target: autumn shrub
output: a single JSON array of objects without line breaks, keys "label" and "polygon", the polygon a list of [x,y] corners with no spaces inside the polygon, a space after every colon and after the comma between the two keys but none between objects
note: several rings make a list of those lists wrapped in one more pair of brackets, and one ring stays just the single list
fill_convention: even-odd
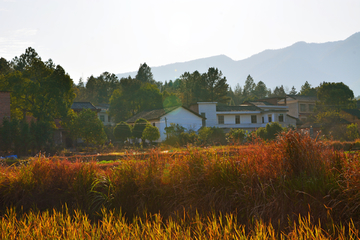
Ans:
[{"label": "autumn shrub", "polygon": [[64,203],[71,209],[81,209],[92,219],[101,219],[101,209],[105,208],[124,213],[128,222],[148,214],[160,213],[165,220],[182,212],[192,219],[198,214],[202,217],[210,217],[213,212],[217,215],[229,213],[234,214],[239,224],[249,225],[249,219],[260,220],[271,224],[276,229],[286,229],[289,222],[298,221],[298,215],[305,216],[310,212],[312,224],[319,221],[326,224],[332,221],[348,223],[349,219],[354,219],[355,227],[360,225],[358,206],[360,201],[359,189],[360,183],[359,154],[337,151],[318,140],[294,131],[290,131],[279,135],[275,141],[260,141],[244,146],[225,146],[197,148],[188,147],[180,152],[170,152],[164,153],[157,149],[152,150],[149,154],[128,154],[119,164],[99,167],[95,162],[84,163],[78,162],[74,163],[57,161],[56,159],[35,159],[24,165],[17,167],[0,167],[0,189],[1,215],[12,205],[27,211],[32,208],[43,210],[55,208],[59,210]]}]

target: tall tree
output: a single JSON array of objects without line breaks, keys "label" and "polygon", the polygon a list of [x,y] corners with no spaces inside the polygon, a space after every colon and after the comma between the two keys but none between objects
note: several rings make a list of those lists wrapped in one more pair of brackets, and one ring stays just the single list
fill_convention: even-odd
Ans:
[{"label": "tall tree", "polygon": [[225,103],[230,99],[227,97],[227,93],[229,85],[227,83],[226,77],[222,77],[222,72],[220,71],[216,68],[209,68],[207,73],[202,74],[203,82],[205,85],[204,97],[203,101],[217,102],[221,103]]},{"label": "tall tree", "polygon": [[289,93],[289,95],[296,95],[297,93],[296,88],[295,89],[294,85]]},{"label": "tall tree", "polygon": [[323,82],[319,87],[317,94],[318,99],[320,102],[321,106],[325,107],[326,108],[338,108],[336,109],[345,108],[351,108],[355,107],[354,96],[353,92],[348,86],[341,82],[337,83],[331,82]]},{"label": "tall tree", "polygon": [[311,87],[311,86],[308,82],[307,80],[304,84],[304,85],[301,86],[301,90],[300,90],[299,94],[305,96],[315,96],[317,95],[317,91],[316,89]]},{"label": "tall tree", "polygon": [[250,97],[250,99],[253,98],[253,95],[256,85],[253,79],[249,74],[245,82],[245,84],[243,88],[243,97],[247,99],[247,101]]},{"label": "tall tree", "polygon": [[144,83],[146,82],[151,83],[155,83],[154,78],[153,80],[153,75],[151,71],[151,68],[145,63],[141,64],[140,65],[140,66],[136,76],[134,77]]},{"label": "tall tree", "polygon": [[265,98],[267,96],[268,92],[267,88],[264,82],[260,81],[259,81],[255,87],[253,93],[255,97],[255,98],[260,99]]},{"label": "tall tree", "polygon": [[29,114],[41,121],[52,121],[57,118],[60,118],[66,115],[71,105],[74,98],[73,85],[73,81],[60,65],[56,65],[50,60],[43,62],[34,49],[28,48],[25,53],[19,57],[15,57],[11,63],[12,70],[2,78],[2,85],[6,86],[4,90],[12,91],[11,102],[12,116],[16,116],[20,118],[20,112],[24,120],[27,114]]}]

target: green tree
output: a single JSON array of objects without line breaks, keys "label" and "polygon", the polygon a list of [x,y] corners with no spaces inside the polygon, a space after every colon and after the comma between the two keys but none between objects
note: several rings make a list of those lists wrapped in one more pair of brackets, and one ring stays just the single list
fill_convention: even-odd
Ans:
[{"label": "green tree", "polygon": [[160,137],[160,133],[157,127],[155,126],[150,125],[152,124],[147,124],[142,134],[142,139],[151,141],[150,142],[151,145],[152,143],[152,142],[159,139]]},{"label": "green tree", "polygon": [[286,95],[286,93],[283,86],[282,84],[279,88],[277,85],[271,95],[273,97],[285,97]]},{"label": "green tree", "polygon": [[[2,85],[5,86],[5,90],[12,92],[11,101],[12,117],[18,117],[26,120],[26,114],[30,114],[40,121],[54,121],[54,119],[63,117],[71,106],[73,100],[75,96],[73,90],[73,84],[72,80],[62,67],[53,63],[51,59],[44,63],[33,48],[28,48],[25,53],[19,57],[15,57],[11,63],[12,70],[2,78]],[[22,113],[22,117],[18,116]]]},{"label": "green tree", "polygon": [[75,119],[73,128],[71,129],[77,129],[76,133],[77,137],[82,138],[89,147],[89,144],[95,144],[100,145],[104,144],[107,139],[106,132],[105,134],[104,127],[101,121],[97,116],[96,112],[92,111],[89,109],[84,109],[79,113]]},{"label": "green tree", "polygon": [[230,143],[242,143],[246,140],[247,132],[244,131],[246,130],[240,129],[230,129],[230,132],[226,134],[227,138],[227,141]]},{"label": "green tree", "polygon": [[144,139],[142,139],[142,135],[145,128],[148,123],[149,125],[149,123],[146,119],[140,118],[136,120],[132,131],[132,134],[134,138],[141,139],[144,144]]},{"label": "green tree", "polygon": [[353,141],[360,138],[360,136],[358,130],[358,125],[355,123],[351,123],[353,124],[348,125],[346,129],[347,140],[352,141]]},{"label": "green tree", "polygon": [[266,86],[264,82],[260,81],[259,81],[255,87],[253,93],[256,99],[261,99],[266,97],[268,93],[267,87]]},{"label": "green tree", "polygon": [[125,122],[123,121],[122,121],[115,126],[114,130],[114,134],[115,138],[119,140],[123,143],[128,139],[132,137],[132,135],[131,126]]},{"label": "green tree", "polygon": [[216,68],[209,68],[207,73],[202,74],[203,82],[205,85],[205,91],[203,91],[204,95],[202,100],[205,101],[224,103],[227,103],[228,101],[227,93],[229,86],[227,83],[226,77],[222,77],[222,72],[220,71]]},{"label": "green tree", "polygon": [[353,92],[348,86],[341,82],[337,83],[331,82],[323,82],[319,87],[317,93],[317,97],[320,102],[318,104],[322,108],[334,108],[338,109],[343,108],[354,108],[355,106],[354,96]]},{"label": "green tree", "polygon": [[136,74],[135,78],[143,83],[155,83],[154,78],[153,80],[153,75],[151,71],[151,68],[145,63],[141,64],[138,70],[137,75]]},{"label": "green tree", "polygon": [[301,86],[301,91],[300,89],[299,95],[308,96],[315,96],[317,95],[317,91],[316,89],[311,87],[311,86],[308,82],[307,80],[304,85]]},{"label": "green tree", "polygon": [[249,100],[253,100],[253,94],[255,90],[256,86],[256,85],[253,79],[249,74],[246,80],[243,88],[243,92],[242,92],[244,99]]},{"label": "green tree", "polygon": [[297,93],[296,88],[295,89],[294,85],[289,93],[289,95],[296,95]]}]

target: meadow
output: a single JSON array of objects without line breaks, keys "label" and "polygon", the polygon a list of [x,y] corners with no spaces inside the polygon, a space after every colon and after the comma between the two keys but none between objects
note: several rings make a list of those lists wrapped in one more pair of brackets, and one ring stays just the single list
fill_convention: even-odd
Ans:
[{"label": "meadow", "polygon": [[39,156],[9,167],[4,162],[0,168],[0,215],[1,239],[55,239],[133,239],[138,238],[149,239],[359,239],[360,215],[360,151],[347,152],[336,150],[325,142],[291,131],[278,136],[276,140],[267,142],[256,140],[249,144],[218,147],[200,148],[189,147],[180,151],[164,153],[157,149],[153,150],[147,155],[129,155],[120,161],[99,164],[95,161],[82,162],[80,158],[74,162],[56,157],[48,158]]}]

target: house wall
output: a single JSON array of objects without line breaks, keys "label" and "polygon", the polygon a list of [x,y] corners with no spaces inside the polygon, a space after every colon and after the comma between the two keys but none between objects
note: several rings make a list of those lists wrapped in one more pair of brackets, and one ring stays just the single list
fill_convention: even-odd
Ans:
[{"label": "house wall", "polygon": [[206,121],[206,126],[211,127],[216,125],[218,121],[217,117],[216,108],[216,102],[198,102],[198,107],[199,111],[198,112],[201,116],[201,113],[205,113]]},{"label": "house wall", "polygon": [[10,108],[10,92],[0,92],[0,125],[2,125],[3,118],[6,117],[10,118],[11,113]]},{"label": "house wall", "polygon": [[165,115],[160,118],[160,121],[153,121],[151,122],[155,122],[155,126],[159,128],[160,136],[160,141],[164,141],[166,138],[166,134],[165,127],[169,127],[171,123],[178,124],[184,127],[188,130],[192,130],[197,131],[202,125],[202,118],[185,109],[181,107],[180,107],[175,110]]}]

